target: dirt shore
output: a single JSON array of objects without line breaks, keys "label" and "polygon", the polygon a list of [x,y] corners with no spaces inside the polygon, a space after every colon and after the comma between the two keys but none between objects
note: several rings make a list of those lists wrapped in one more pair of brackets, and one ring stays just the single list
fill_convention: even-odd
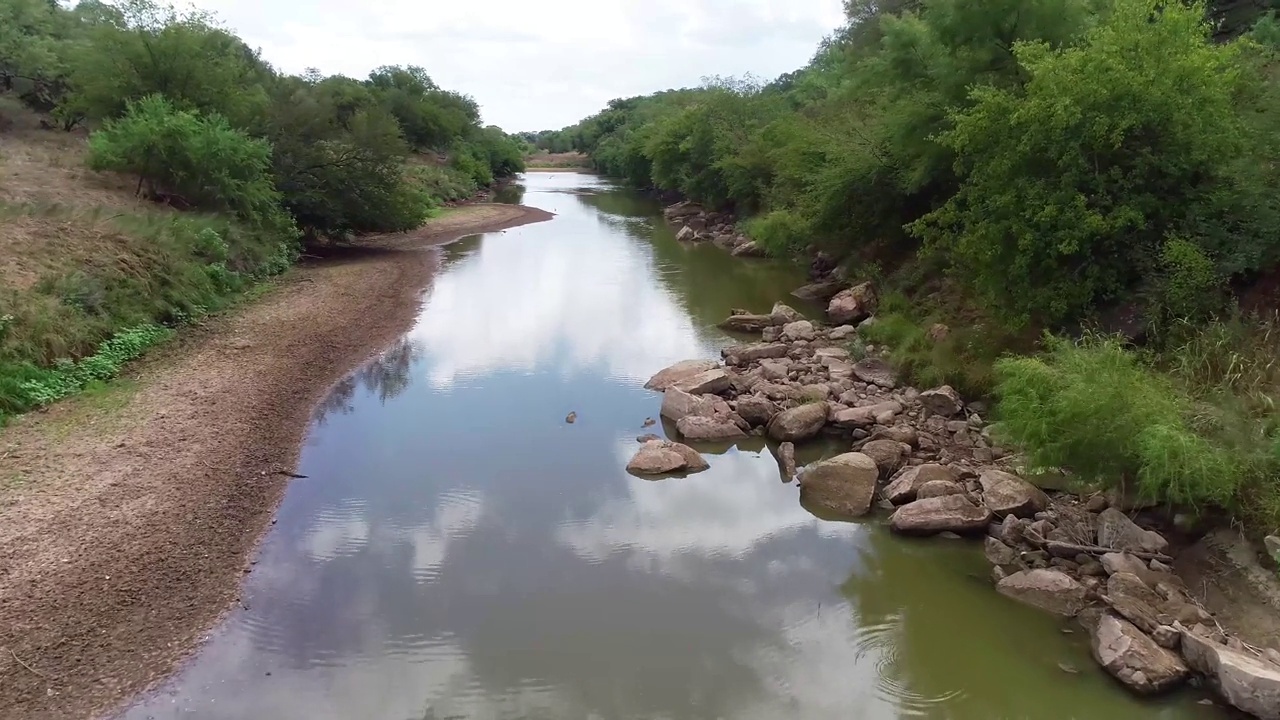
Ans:
[{"label": "dirt shore", "polygon": [[128,388],[67,402],[20,419],[0,433],[0,718],[71,718],[98,717],[174,669],[235,600],[250,558],[287,485],[314,406],[342,375],[405,331],[416,313],[420,294],[437,266],[439,252],[429,247],[464,236],[549,219],[549,213],[519,206],[482,204],[451,210],[416,233],[380,238],[368,249],[339,251],[290,272],[264,297],[193,332],[132,370]]}]

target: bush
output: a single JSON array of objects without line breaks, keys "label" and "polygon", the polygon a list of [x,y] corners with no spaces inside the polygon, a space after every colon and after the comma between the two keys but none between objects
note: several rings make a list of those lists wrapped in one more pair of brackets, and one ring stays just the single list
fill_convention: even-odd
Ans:
[{"label": "bush", "polygon": [[797,213],[790,210],[776,210],[763,216],[753,218],[745,224],[746,234],[766,249],[772,256],[784,257],[793,254],[809,243],[811,231],[808,222]]},{"label": "bush", "polygon": [[1052,337],[1046,338],[1046,352],[1038,357],[1012,358],[997,362],[997,415],[1003,437],[1025,450],[1031,465],[1068,468],[1082,478],[1108,486],[1133,481],[1146,497],[1193,506],[1213,505],[1230,508],[1245,486],[1268,472],[1271,460],[1230,446],[1219,437],[1199,432],[1193,423],[1198,407],[1170,378],[1155,371],[1113,337],[1088,336],[1078,342]]},{"label": "bush", "polygon": [[442,202],[450,202],[468,199],[474,195],[479,188],[471,177],[448,166],[421,165],[410,168],[410,177],[431,197]]},{"label": "bush", "polygon": [[245,220],[283,226],[287,223],[279,211],[280,196],[272,184],[270,173],[271,147],[266,141],[253,139],[229,126],[223,118],[178,110],[162,96],[152,95],[130,105],[121,119],[109,121],[89,138],[89,165],[96,170],[108,170],[133,174],[139,176],[139,190],[146,184],[152,196],[162,192],[179,195],[183,200],[202,208],[231,211]]}]

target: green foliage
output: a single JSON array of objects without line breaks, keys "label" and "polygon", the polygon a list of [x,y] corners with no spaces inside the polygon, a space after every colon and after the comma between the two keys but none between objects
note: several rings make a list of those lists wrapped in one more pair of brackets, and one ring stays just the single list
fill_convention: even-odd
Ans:
[{"label": "green foliage", "polygon": [[1025,450],[1032,465],[1067,468],[1084,479],[1110,485],[1122,481],[1136,482],[1143,494],[1156,499],[1185,505],[1232,507],[1242,490],[1271,471],[1276,463],[1272,438],[1262,450],[1232,442],[1230,437],[1196,422],[1198,407],[1170,378],[1143,364],[1137,355],[1112,338],[1090,336],[1078,342],[1049,337],[1044,356],[1001,360],[997,365],[998,416],[1005,438]]},{"label": "green foliage", "polygon": [[95,353],[78,361],[62,359],[46,370],[28,364],[14,367],[0,367],[0,421],[7,414],[15,414],[46,405],[81,391],[91,384],[107,381],[117,376],[124,364],[139,357],[148,349],[170,338],[173,333],[172,329],[152,324],[143,324],[123,330],[101,344]]},{"label": "green foliage", "polygon": [[1161,282],[1159,304],[1164,311],[1173,317],[1186,320],[1202,320],[1220,307],[1221,302],[1217,295],[1222,282],[1213,260],[1195,243],[1180,237],[1167,239],[1162,249],[1160,260],[1163,271]]},{"label": "green foliage", "polygon": [[745,224],[745,233],[762,246],[772,255],[783,257],[793,254],[807,244],[810,234],[810,227],[806,218],[791,210],[777,210],[753,219]]},{"label": "green foliage", "polygon": [[458,201],[470,198],[476,194],[478,187],[471,177],[448,166],[427,165],[411,167],[410,173],[413,179],[429,196],[444,202]]},{"label": "green foliage", "polygon": [[160,192],[179,195],[188,202],[202,208],[228,210],[249,221],[266,223],[281,228],[289,226],[279,209],[280,197],[272,183],[270,172],[271,147],[267,142],[253,139],[229,126],[221,116],[202,116],[194,112],[177,110],[165,97],[154,95],[130,103],[124,117],[106,122],[89,140],[89,163],[92,169],[132,173],[148,185],[153,196]]}]

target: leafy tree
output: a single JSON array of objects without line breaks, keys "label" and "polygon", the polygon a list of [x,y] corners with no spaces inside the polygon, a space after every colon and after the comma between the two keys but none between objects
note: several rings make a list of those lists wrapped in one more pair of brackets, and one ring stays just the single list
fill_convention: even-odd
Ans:
[{"label": "leafy tree", "polygon": [[1055,50],[1045,41],[1016,44],[1013,52],[1028,76],[1024,91],[988,85],[973,90],[974,107],[952,113],[954,128],[940,135],[940,142],[959,156],[957,167],[964,181],[957,195],[913,226],[915,232],[951,253],[961,273],[981,291],[1020,318],[1038,317],[1053,321],[1071,318],[1130,286],[1152,262],[1166,235],[1179,229],[1180,214],[1242,149],[1241,126],[1231,103],[1241,78],[1235,47],[1212,44],[1203,6],[1157,3],[1150,0],[1119,0],[1078,47]]}]

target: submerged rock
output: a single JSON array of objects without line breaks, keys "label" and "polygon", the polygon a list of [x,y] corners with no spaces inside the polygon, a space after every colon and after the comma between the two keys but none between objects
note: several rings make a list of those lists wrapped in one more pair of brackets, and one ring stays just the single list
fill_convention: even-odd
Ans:
[{"label": "submerged rock", "polygon": [[794,442],[808,440],[819,434],[826,422],[827,416],[827,407],[825,403],[811,403],[779,413],[768,424],[768,435],[776,440]]},{"label": "submerged rock", "polygon": [[892,514],[889,521],[891,529],[904,534],[927,535],[949,532],[964,534],[982,532],[993,518],[989,510],[977,506],[964,495],[950,495],[936,498],[920,499],[900,507]]},{"label": "submerged rock", "polygon": [[856,517],[869,513],[876,488],[879,471],[872,459],[861,453],[847,453],[818,463],[807,470],[800,477],[801,499],[845,516]]},{"label": "submerged rock", "polygon": [[1003,595],[1052,613],[1068,617],[1076,616],[1089,604],[1087,588],[1059,569],[1033,569],[1018,572],[1008,576],[997,584],[997,590]]},{"label": "submerged rock", "polygon": [[1013,515],[1024,518],[1031,517],[1047,508],[1050,501],[1044,492],[1030,483],[1012,474],[998,470],[988,470],[980,476],[979,481],[983,490],[983,502],[998,518]]},{"label": "submerged rock", "polygon": [[1189,666],[1205,676],[1213,688],[1233,707],[1264,720],[1280,720],[1280,667],[1210,640],[1184,628],[1180,628],[1182,654]]},{"label": "submerged rock", "polygon": [[1189,673],[1188,668],[1176,654],[1162,647],[1132,624],[1113,613],[1105,612],[1092,629],[1091,651],[1096,661],[1113,676],[1132,690],[1141,694],[1153,694],[1171,689],[1185,681]]},{"label": "submerged rock", "polygon": [[698,472],[709,468],[709,463],[695,450],[683,444],[658,440],[645,443],[627,465],[627,471],[640,475],[659,475],[680,472]]},{"label": "submerged rock", "polygon": [[651,390],[663,391],[680,381],[718,367],[720,363],[710,360],[685,360],[668,367],[651,377],[644,387]]}]

